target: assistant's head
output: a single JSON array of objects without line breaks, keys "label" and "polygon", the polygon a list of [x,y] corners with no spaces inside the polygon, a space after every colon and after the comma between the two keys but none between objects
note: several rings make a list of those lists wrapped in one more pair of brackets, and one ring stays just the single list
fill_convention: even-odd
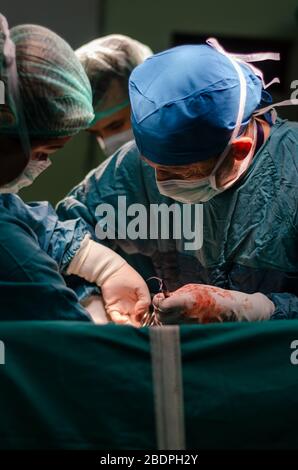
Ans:
[{"label": "assistant's head", "polygon": [[91,84],[93,96],[93,101],[95,112],[95,118],[89,130],[98,138],[100,144],[105,152],[109,155],[124,143],[132,139],[133,135],[131,130],[130,111],[130,106],[128,90],[128,83],[129,77],[133,69],[151,55],[152,51],[145,45],[127,36],[114,34],[110,35],[94,40],[78,49],[76,53],[87,74]]},{"label": "assistant's head", "polygon": [[22,25],[9,29],[5,18],[0,16],[0,78],[5,84],[5,105],[0,105],[0,141],[1,145],[0,166],[0,186],[13,182],[27,167],[30,162],[45,161],[48,155],[64,145],[73,135],[89,126],[94,116],[93,112],[91,87],[87,77],[80,63],[71,47],[61,38],[53,32],[43,27],[35,25]]},{"label": "assistant's head", "polygon": [[264,120],[257,120],[252,116],[265,97],[261,80],[247,64],[230,59],[227,55],[208,45],[193,45],[174,48],[151,57],[132,72],[129,85],[132,114],[132,125],[137,145],[141,154],[151,166],[155,167],[157,184],[161,193],[183,202],[205,202],[219,193],[233,185],[244,173],[250,164],[260,141],[268,136],[269,124]]}]

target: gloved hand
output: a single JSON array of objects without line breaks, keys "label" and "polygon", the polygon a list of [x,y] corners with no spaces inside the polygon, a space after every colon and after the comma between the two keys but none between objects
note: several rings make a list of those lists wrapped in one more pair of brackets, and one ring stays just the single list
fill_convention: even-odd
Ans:
[{"label": "gloved hand", "polygon": [[147,285],[141,276],[120,256],[110,249],[100,244],[93,241],[87,236],[83,241],[79,250],[71,262],[67,270],[67,274],[75,274],[89,281],[97,284],[101,289],[106,311],[107,313],[114,322],[120,324],[132,324],[135,326],[140,326],[140,321],[143,315],[147,312],[151,302],[150,294]]},{"label": "gloved hand", "polygon": [[194,284],[188,284],[166,296],[160,293],[153,298],[153,303],[156,315],[163,324],[171,324],[184,322],[199,323],[204,323],[230,321],[256,321],[267,320],[274,313],[275,307],[271,300],[261,293],[248,294],[236,291],[223,289],[208,285]]}]

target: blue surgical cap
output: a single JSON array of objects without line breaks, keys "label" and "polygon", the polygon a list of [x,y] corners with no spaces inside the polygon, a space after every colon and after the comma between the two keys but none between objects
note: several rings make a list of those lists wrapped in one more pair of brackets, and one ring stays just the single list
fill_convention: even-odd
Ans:
[{"label": "blue surgical cap", "polygon": [[[239,76],[230,59],[209,45],[187,45],[173,48],[148,58],[145,62],[134,69],[129,80],[129,88],[132,111],[132,125],[137,145],[141,154],[155,163],[166,165],[182,165],[206,160],[220,155],[228,144],[236,123],[239,108],[240,86]],[[246,100],[242,126],[247,125],[253,113],[260,105],[262,98],[262,81],[245,62],[240,62],[246,83]]]}]

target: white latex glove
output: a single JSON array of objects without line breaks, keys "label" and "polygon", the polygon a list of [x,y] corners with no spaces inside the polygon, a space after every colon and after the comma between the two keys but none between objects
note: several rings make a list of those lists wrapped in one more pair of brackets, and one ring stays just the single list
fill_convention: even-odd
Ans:
[{"label": "white latex glove", "polygon": [[166,296],[161,293],[156,295],[153,300],[155,312],[160,321],[165,324],[186,322],[203,323],[230,321],[257,321],[268,320],[273,313],[275,309],[273,302],[267,297],[261,293],[248,294],[236,291],[223,289],[208,285],[194,284],[188,284]]},{"label": "white latex glove", "polygon": [[132,324],[136,326],[140,326],[140,322],[143,315],[147,312],[151,302],[150,294],[147,285],[141,276],[120,256],[112,250],[100,244],[93,241],[87,236],[83,241],[80,249],[71,262],[67,270],[67,274],[75,274],[89,281],[97,284],[101,289],[106,311],[114,323],[125,324]]},{"label": "white latex glove", "polygon": [[104,325],[102,324],[107,324],[111,321],[110,320],[107,315],[102,297],[103,296],[97,295],[92,295],[82,301],[81,304],[88,312],[92,319],[94,323]]}]

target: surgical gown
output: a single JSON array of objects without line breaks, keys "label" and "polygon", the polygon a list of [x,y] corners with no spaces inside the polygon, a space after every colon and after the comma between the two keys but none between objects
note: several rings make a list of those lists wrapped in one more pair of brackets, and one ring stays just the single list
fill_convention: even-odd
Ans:
[{"label": "surgical gown", "polygon": [[[196,251],[186,250],[183,241],[172,238],[168,240],[120,239],[105,241],[112,248],[124,252],[133,265],[136,257],[140,256],[140,264],[151,265],[155,274],[166,282],[167,288],[171,290],[188,283],[202,283],[249,293],[261,292],[268,296],[275,304],[275,311],[271,319],[298,318],[298,252],[297,248],[298,230],[298,123],[277,119],[267,140],[259,150],[244,177],[235,185],[212,199],[203,205],[203,246]],[[127,206],[138,202],[148,208],[150,204],[173,204],[173,200],[159,194],[156,184],[154,170],[141,160],[137,147],[133,141],[123,146],[120,150],[87,176],[57,207],[59,217],[65,220],[79,217],[95,229],[102,216],[98,216],[98,205],[109,204],[114,207],[117,220],[121,215],[118,208],[118,196],[127,196]],[[78,290],[81,296],[87,295],[88,289],[79,281]],[[144,275],[141,267],[139,271]]]},{"label": "surgical gown", "polygon": [[56,320],[69,320],[88,321],[89,317],[87,313],[80,305],[77,297],[73,291],[67,287],[63,278],[59,271],[63,272],[79,248],[82,240],[88,232],[86,225],[83,221],[76,220],[74,221],[60,222],[52,207],[47,202],[41,203],[26,204],[16,195],[6,194],[0,196],[0,320],[31,320],[35,319]]}]

